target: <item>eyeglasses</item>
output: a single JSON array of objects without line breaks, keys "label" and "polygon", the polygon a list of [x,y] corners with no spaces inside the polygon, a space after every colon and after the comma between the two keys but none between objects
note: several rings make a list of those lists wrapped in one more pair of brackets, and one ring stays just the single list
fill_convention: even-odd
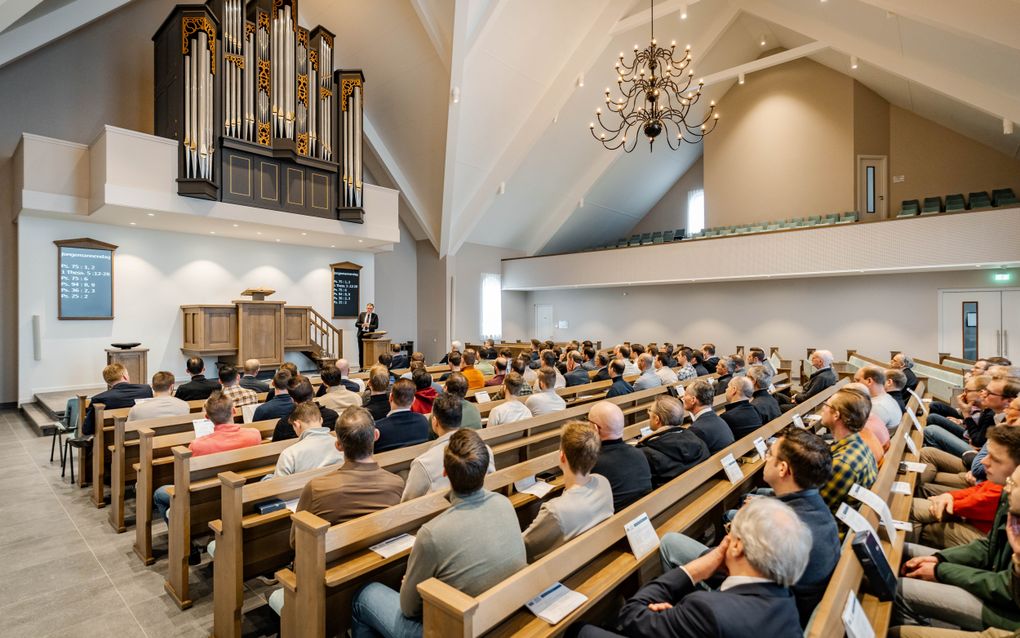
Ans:
[{"label": "eyeglasses", "polygon": [[996,396],[1002,398],[1004,397],[1004,395],[1000,393],[994,393],[987,389],[985,389],[981,391],[981,392],[987,395],[992,396]]}]

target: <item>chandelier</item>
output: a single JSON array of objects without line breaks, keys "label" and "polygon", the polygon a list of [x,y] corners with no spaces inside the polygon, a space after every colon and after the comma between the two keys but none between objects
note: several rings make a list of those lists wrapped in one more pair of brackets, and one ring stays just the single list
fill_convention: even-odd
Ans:
[{"label": "chandelier", "polygon": [[679,60],[675,57],[676,41],[667,49],[658,46],[654,34],[654,0],[650,0],[651,8],[651,42],[643,51],[634,45],[634,59],[630,65],[625,64],[622,51],[615,65],[618,87],[622,96],[613,100],[609,88],[605,89],[605,101],[608,111],[619,116],[616,126],[607,125],[602,116],[602,108],[596,109],[596,118],[603,131],[596,133],[594,121],[589,126],[592,136],[610,150],[622,148],[629,154],[636,148],[639,132],[643,132],[649,143],[650,153],[657,136],[665,133],[666,144],[675,151],[684,143],[696,143],[714,129],[719,117],[715,112],[715,102],[711,100],[708,112],[700,122],[689,122],[690,110],[699,101],[704,81],[698,81],[696,89],[692,89],[694,71],[689,69],[692,61],[689,44]]}]

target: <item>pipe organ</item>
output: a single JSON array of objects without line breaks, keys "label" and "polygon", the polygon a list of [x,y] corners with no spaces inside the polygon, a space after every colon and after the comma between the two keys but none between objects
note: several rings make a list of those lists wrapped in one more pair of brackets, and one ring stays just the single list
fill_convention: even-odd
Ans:
[{"label": "pipe organ", "polygon": [[155,34],[155,133],[179,141],[178,194],[188,196],[355,222],[364,222],[362,161],[364,76],[360,70],[334,70],[334,34],[319,25],[310,30],[299,25],[298,0],[209,0],[203,5],[177,5]]}]

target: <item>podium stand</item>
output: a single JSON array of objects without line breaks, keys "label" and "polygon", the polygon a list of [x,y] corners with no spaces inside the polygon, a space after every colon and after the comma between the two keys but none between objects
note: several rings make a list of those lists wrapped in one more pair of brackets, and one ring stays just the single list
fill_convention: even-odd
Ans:
[{"label": "podium stand", "polygon": [[147,373],[147,358],[148,348],[140,348],[137,347],[128,349],[106,349],[107,360],[107,364],[118,363],[124,366],[132,383],[145,384],[149,383],[149,379]]},{"label": "podium stand", "polygon": [[383,337],[386,331],[376,331],[378,332],[367,333],[363,341],[363,353],[364,359],[361,363],[361,369],[366,370],[373,365],[378,362],[379,355],[389,351],[390,347],[391,339]]}]

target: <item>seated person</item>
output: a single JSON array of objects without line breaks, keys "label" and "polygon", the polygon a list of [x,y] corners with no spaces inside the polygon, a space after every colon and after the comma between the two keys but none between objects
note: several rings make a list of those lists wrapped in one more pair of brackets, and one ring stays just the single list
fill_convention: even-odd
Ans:
[{"label": "seated person", "polygon": [[623,374],[628,377],[640,375],[640,371],[632,359],[633,351],[631,347],[625,344],[622,344],[615,347],[615,358],[623,361],[625,366]]},{"label": "seated person", "polygon": [[544,366],[538,370],[538,390],[528,397],[525,404],[534,417],[566,409],[566,401],[555,392],[556,371],[552,367]]},{"label": "seated person", "polygon": [[667,394],[657,396],[649,411],[649,423],[652,433],[642,438],[636,446],[645,456],[650,466],[653,487],[658,487],[669,481],[708,458],[710,454],[705,442],[694,433],[682,427],[685,411],[681,401]]},{"label": "seated person", "polygon": [[521,390],[528,385],[524,383],[522,376],[516,372],[511,372],[505,376],[503,383],[503,394],[505,401],[490,410],[487,424],[489,428],[530,418],[533,416],[530,410],[520,398]]},{"label": "seated person", "polygon": [[[553,370],[555,378],[554,383],[550,388],[557,389],[567,387],[565,376],[558,370],[558,357],[555,351],[551,349],[543,349],[540,356],[541,367],[548,367]],[[536,369],[536,375],[531,384],[534,392],[540,392],[539,383],[539,375]]]},{"label": "seated person", "polygon": [[682,401],[687,412],[691,414],[692,424],[689,429],[705,442],[710,454],[714,454],[735,442],[732,431],[726,422],[713,410],[714,392],[712,385],[706,379],[697,379],[686,386]]},{"label": "seated person", "polygon": [[758,347],[751,347],[748,349],[747,364],[748,368],[755,365],[763,366],[768,372],[770,377],[775,376],[776,371],[772,363],[766,355],[763,349]]},{"label": "seated person", "polygon": [[582,348],[583,360],[581,367],[588,372],[593,371],[597,369],[596,360],[596,351],[594,347],[590,345],[586,345]]},{"label": "seated person", "polygon": [[148,399],[153,397],[153,390],[148,385],[131,383],[128,373],[122,364],[112,363],[103,368],[102,375],[109,389],[93,396],[87,409],[82,428],[82,435],[89,435],[94,434],[95,422],[95,414],[94,405],[101,404],[108,410],[135,406],[135,399]]},{"label": "seated person", "polygon": [[781,411],[786,412],[794,406],[803,402],[836,383],[837,379],[836,373],[831,368],[833,356],[829,350],[814,350],[809,358],[811,364],[816,370],[809,378],[808,382],[802,386],[802,391],[793,395],[789,401],[784,401],[786,395],[777,395],[777,399],[780,403]]},{"label": "seated person", "polygon": [[638,356],[637,361],[637,365],[640,371],[639,377],[634,381],[633,386],[634,390],[638,391],[661,386],[662,382],[656,373],[654,366],[654,357],[646,352]]},{"label": "seated person", "polygon": [[[703,353],[699,350],[693,350],[692,348],[689,361],[695,372],[695,378],[698,376],[704,376],[710,374],[709,370],[705,364],[705,359]],[[713,364],[712,372],[716,371]],[[717,359],[715,363],[718,363]]]},{"label": "seated person", "polygon": [[253,390],[245,388],[239,385],[240,377],[239,371],[234,366],[228,365],[224,365],[219,368],[219,382],[222,388],[221,393],[231,399],[234,403],[234,407],[239,410],[241,406],[259,404],[257,393]]},{"label": "seated person", "polygon": [[288,370],[281,368],[274,376],[272,381],[274,396],[258,406],[253,414],[253,421],[257,421],[286,418],[293,409],[295,403],[288,392],[288,387],[293,377]]},{"label": "seated person", "polygon": [[370,369],[369,374],[368,391],[357,398],[361,401],[354,407],[366,407],[376,421],[383,419],[390,410],[389,399],[389,391],[392,379],[388,369],[381,365],[375,365]]},{"label": "seated person", "polygon": [[626,372],[626,360],[617,358],[609,366],[609,372],[612,383],[605,397],[609,398],[629,394],[635,391],[634,387],[623,378]]},{"label": "seated person", "polygon": [[909,398],[906,391],[907,378],[901,370],[893,369],[885,369],[886,377],[886,382],[885,386],[887,394],[894,399],[902,412],[907,411],[907,402]]},{"label": "seated person", "polygon": [[[800,579],[808,564],[812,545],[811,531],[788,505],[775,498],[756,498],[739,510],[728,534],[718,547],[682,566],[668,571],[641,588],[621,609],[618,620],[622,634],[632,638],[707,637],[740,637],[799,638],[803,636],[796,602],[789,589]],[[707,591],[697,586],[721,571],[727,576],[718,589]],[[578,634],[583,638],[599,638],[616,635],[588,625]]]},{"label": "seated person", "polygon": [[778,402],[770,392],[772,384],[772,375],[766,367],[761,365],[753,365],[748,368],[747,375],[754,385],[754,390],[750,402],[760,416],[763,423],[767,423],[780,417],[782,413]]},{"label": "seated person", "polygon": [[592,471],[607,478],[612,488],[614,512],[618,512],[651,491],[651,471],[645,455],[634,447],[627,444],[622,440],[625,420],[622,410],[618,405],[608,401],[601,401],[594,404],[588,414],[588,419],[597,429],[601,442],[599,457]]},{"label": "seated person", "polygon": [[678,378],[677,374],[670,366],[670,355],[666,353],[659,353],[655,358],[654,363],[655,373],[659,378],[662,385],[671,385],[678,382]]},{"label": "seated person", "polygon": [[[497,354],[494,348],[486,350],[484,348],[480,351],[476,351],[476,355],[477,359],[474,367],[481,372],[485,377],[489,377],[493,376],[495,371],[493,361],[497,358]],[[493,356],[485,356],[490,353]]]},{"label": "seated person", "polygon": [[730,428],[735,439],[739,439],[758,430],[763,424],[760,414],[750,402],[754,392],[754,383],[746,376],[736,376],[731,379],[725,391],[727,403],[721,417]]},{"label": "seated person", "polygon": [[918,380],[912,369],[914,365],[913,359],[903,353],[898,353],[891,358],[889,367],[903,374],[905,378],[904,390],[916,391]]},{"label": "seated person", "polygon": [[468,348],[463,355],[463,367],[461,372],[468,381],[468,390],[484,388],[485,383],[484,374],[474,366],[477,362],[477,352],[473,349]]},{"label": "seated person", "polygon": [[266,477],[283,476],[327,466],[343,462],[343,455],[337,450],[335,438],[331,435],[330,430],[323,426],[322,416],[314,400],[297,404],[287,419],[298,438],[298,441],[280,453],[274,472]]},{"label": "seated person", "polygon": [[393,343],[390,347],[390,353],[392,357],[389,368],[392,370],[400,370],[408,367],[409,363],[409,359],[407,353],[403,351],[400,344]]},{"label": "seated person", "polygon": [[425,354],[419,351],[416,351],[410,355],[409,361],[407,365],[408,370],[401,375],[401,378],[405,378],[411,380],[412,376],[413,370],[419,363],[423,368],[425,365]]},{"label": "seated person", "polygon": [[[521,389],[520,396],[530,396],[534,391],[531,384],[538,375],[530,367],[530,362],[526,355],[522,355],[515,358],[510,359],[510,369],[515,372],[521,375],[525,385]],[[531,373],[532,379],[530,382],[527,373]]]},{"label": "seated person", "polygon": [[903,412],[893,397],[889,396],[885,388],[886,379],[884,370],[876,366],[866,366],[857,370],[854,376],[854,381],[863,384],[867,389],[871,398],[871,413],[879,418],[891,432],[895,431],[903,417]]},{"label": "seated person", "polygon": [[170,395],[174,382],[174,377],[172,373],[165,371],[161,371],[154,374],[152,378],[151,389],[153,397],[136,404],[128,411],[127,422],[169,416],[182,416],[190,413],[190,407],[188,403]]},{"label": "seated person", "polygon": [[[410,465],[401,501],[407,501],[417,497],[449,487],[450,482],[444,471],[443,460],[444,452],[451,437],[461,428],[463,401],[453,394],[445,393],[436,397],[430,417],[430,425],[437,438],[431,448],[414,459]],[[492,453],[489,449],[489,474],[495,471]]]},{"label": "seated person", "polygon": [[353,392],[360,393],[364,388],[360,383],[350,379],[350,367],[349,362],[345,359],[341,358],[336,361],[335,367],[340,371],[343,385]]},{"label": "seated person", "polygon": [[609,366],[611,361],[610,355],[604,352],[601,352],[596,355],[596,374],[591,377],[591,382],[610,380]]},{"label": "seated person", "polygon": [[[890,441],[890,431],[873,410],[869,410],[869,414],[864,427],[860,432],[862,438],[874,455],[876,462],[880,465]],[[853,382],[846,385],[843,389],[857,392],[868,401],[870,406],[871,396],[867,386],[861,383]]]},{"label": "seated person", "polygon": [[269,392],[269,383],[258,379],[257,376],[260,371],[261,365],[259,360],[251,357],[244,362],[243,374],[239,383],[242,387],[253,390],[257,393]]},{"label": "seated person", "polygon": [[941,427],[936,426],[925,429],[925,444],[945,450],[963,457],[966,452],[979,449],[985,442],[987,430],[1005,421],[1005,411],[1011,400],[1017,397],[1020,392],[1020,381],[1012,380],[990,380],[980,394],[980,412],[976,414],[972,410],[971,415],[964,418],[961,424],[963,428],[962,438],[953,435],[945,424]]},{"label": "seated person", "polygon": [[[491,452],[475,431],[458,430],[444,446],[442,471],[449,476],[451,506],[421,526],[416,535],[399,593],[380,583],[368,584],[355,595],[352,607],[352,636],[374,635],[410,637],[423,635],[422,599],[416,587],[430,578],[436,578],[469,596],[477,596],[527,566],[526,555],[515,509],[506,497],[483,489],[486,467],[491,467]],[[466,542],[465,532],[485,542]]]},{"label": "seated person", "polygon": [[1020,463],[1020,430],[1015,426],[1005,425],[993,428],[988,432],[987,451],[981,462],[985,470],[987,480],[978,483],[974,486],[933,496],[929,498],[913,498],[911,520],[915,524],[915,535],[919,530],[921,543],[936,548],[953,547],[988,537],[1002,493],[1002,487]]},{"label": "seated person", "polygon": [[598,432],[586,421],[570,421],[562,427],[560,443],[559,466],[563,473],[564,485],[562,495],[542,503],[537,516],[523,534],[528,561],[532,562],[613,515],[613,494],[609,481],[603,476],[591,472],[598,458],[601,446]]},{"label": "seated person", "polygon": [[[451,344],[450,352],[444,355],[439,362],[439,364],[450,364],[450,356],[454,353],[460,355],[463,347],[462,341],[454,340]],[[459,366],[459,360],[458,363]]]},{"label": "seated person", "polygon": [[830,447],[833,459],[831,477],[820,489],[820,493],[833,515],[847,498],[851,487],[856,483],[869,489],[877,477],[877,463],[872,452],[860,434],[866,423],[870,410],[870,400],[858,391],[840,389],[822,404],[820,424],[828,429],[834,437]]},{"label": "seated person", "polygon": [[494,361],[494,375],[484,383],[486,387],[500,386],[502,385],[508,370],[509,364],[508,360],[503,357],[497,357]]},{"label": "seated person", "polygon": [[423,415],[412,411],[411,407],[415,398],[415,387],[412,381],[400,378],[391,388],[388,402],[390,409],[385,417],[374,423],[378,434],[374,447],[376,453],[422,443],[428,440],[429,424],[428,419]]},{"label": "seated person", "polygon": [[703,356],[702,361],[706,370],[711,371],[715,371],[719,362],[719,357],[716,356],[716,348],[714,344],[710,343],[704,343],[700,350]]},{"label": "seated person", "polygon": [[495,360],[499,355],[494,345],[494,340],[490,338],[484,340],[483,345],[479,352],[480,357],[485,360]]},{"label": "seated person", "polygon": [[431,374],[427,372],[424,368],[417,368],[412,371],[412,381],[415,386],[415,398],[411,408],[412,411],[421,414],[429,414],[432,409],[432,405],[438,393],[433,386]]},{"label": "seated person", "polygon": [[588,371],[582,367],[582,356],[580,352],[576,351],[572,351],[567,356],[566,361],[567,373],[565,376],[566,387],[588,384],[590,381]]},{"label": "seated person", "polygon": [[338,412],[314,403],[314,391],[308,378],[300,375],[289,379],[287,390],[288,395],[280,395],[276,398],[288,396],[292,399],[291,410],[286,416],[282,416],[274,429],[272,441],[288,440],[298,436],[291,424],[289,417],[296,405],[307,402],[312,402],[316,406],[320,413],[322,421],[322,427],[332,431],[338,418]]},{"label": "seated person", "polygon": [[[819,494],[818,488],[828,480],[832,459],[828,445],[822,438],[807,430],[790,427],[780,432],[766,456],[763,478],[779,500],[789,505],[810,531],[813,541],[806,569],[792,589],[797,602],[801,626],[806,626],[814,609],[820,601],[839,559],[841,548],[836,522],[828,507]],[[667,533],[661,540],[660,552],[664,570],[669,570],[689,562],[710,551],[708,547],[683,534]],[[765,497],[749,495],[747,501]]]},{"label": "seated person", "polygon": [[462,403],[462,412],[461,427],[477,430],[482,428],[481,417],[477,404],[466,400],[466,396],[468,389],[468,384],[466,379],[462,373],[457,372],[451,374],[445,383],[445,393],[457,397]]},{"label": "seated person", "polygon": [[679,367],[677,374],[678,381],[683,382],[696,378],[699,374],[693,363],[694,352],[690,347],[685,347],[677,350],[676,365],[675,367]]},{"label": "seated person", "polygon": [[348,407],[361,407],[362,401],[360,394],[349,389],[343,382],[343,375],[338,367],[331,365],[326,365],[320,374],[322,386],[326,391],[315,399],[318,404],[336,411],[341,412]]},{"label": "seated person", "polygon": [[462,370],[463,358],[463,354],[458,351],[452,351],[445,357],[450,367],[450,371],[441,375],[438,380],[441,383],[445,382],[453,373],[458,373]]},{"label": "seated person", "polygon": [[[1020,606],[1016,605],[1010,585],[1013,572],[1013,552],[1009,538],[1016,535],[1008,528],[1020,515],[1020,491],[1012,487],[1020,482],[1020,467],[1007,482],[997,508],[990,533],[987,537],[962,545],[941,550],[920,545],[905,544],[904,555],[908,557],[902,568],[891,625],[926,623],[937,621],[970,631],[977,631],[991,627],[1013,630],[1020,628]],[[1016,428],[1004,428],[1010,440],[1015,437]]]},{"label": "seated person", "polygon": [[187,370],[191,377],[190,381],[178,387],[175,396],[183,401],[206,400],[212,393],[220,390],[220,382],[215,379],[207,379],[204,374],[205,370],[204,360],[200,357],[193,356],[188,359],[186,365]]},{"label": "seated person", "polygon": [[[300,375],[297,366],[293,362],[287,361],[278,367],[278,371],[286,371],[290,374],[292,378]],[[266,401],[271,401],[276,395],[276,389],[270,382],[270,389],[267,394]],[[324,394],[325,391],[320,384],[320,390],[319,395]]]},{"label": "seated person", "polygon": [[966,429],[963,418],[973,417],[972,423],[979,423],[982,410],[983,391],[991,380],[989,376],[975,375],[966,378],[961,392],[954,401],[958,409],[937,401],[930,404],[924,432],[924,446],[945,451],[959,458],[964,453],[974,449],[965,437]]}]

